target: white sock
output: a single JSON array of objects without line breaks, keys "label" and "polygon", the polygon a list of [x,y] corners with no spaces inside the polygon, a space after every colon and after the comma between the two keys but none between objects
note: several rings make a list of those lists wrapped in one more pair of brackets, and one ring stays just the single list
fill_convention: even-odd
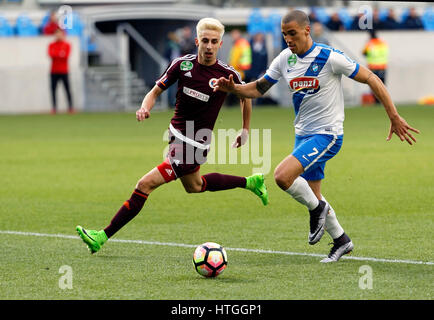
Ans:
[{"label": "white sock", "polygon": [[312,190],[307,182],[303,177],[300,176],[295,179],[293,183],[286,191],[288,193],[296,200],[303,205],[307,206],[308,210],[313,210],[319,205],[319,201]]},{"label": "white sock", "polygon": [[[325,225],[325,229],[330,235],[333,239],[335,239],[339,237],[344,233],[344,229],[341,226],[338,221],[334,210],[331,206],[329,203],[330,210],[326,217]],[[328,203],[326,199],[322,195],[322,200]]]}]

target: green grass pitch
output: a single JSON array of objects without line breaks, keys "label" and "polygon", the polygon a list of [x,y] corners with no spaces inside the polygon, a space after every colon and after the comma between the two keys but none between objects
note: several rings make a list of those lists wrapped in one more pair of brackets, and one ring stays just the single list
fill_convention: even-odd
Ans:
[{"label": "green grass pitch", "polygon": [[[271,203],[266,208],[251,192],[240,189],[199,194],[186,194],[179,180],[163,186],[151,194],[141,213],[112,239],[141,240],[147,242],[129,242],[109,241],[95,256],[90,254],[74,231],[77,224],[93,229],[102,229],[130,195],[138,179],[163,160],[163,136],[173,112],[154,113],[143,123],[138,123],[133,113],[104,113],[100,114],[0,116],[0,299],[283,299],[432,299],[434,277],[432,232],[434,228],[434,107],[402,106],[399,111],[409,124],[421,130],[413,147],[395,137],[386,143],[389,122],[383,109],[378,107],[346,109],[344,144],[339,154],[327,164],[323,192],[336,211],[339,221],[356,245],[351,258],[325,265],[318,262],[329,252],[331,239],[327,233],[315,247],[307,245],[308,215],[306,209],[277,187],[273,179],[273,168],[291,152],[293,144],[293,110],[273,107],[254,108],[251,128],[271,129],[271,170],[265,175]],[[195,272],[192,265],[193,246],[207,241],[217,242],[227,248],[229,266],[217,279],[204,279]],[[254,164],[217,164],[202,165],[201,173],[217,172],[247,176],[251,174]],[[239,108],[222,109],[215,128],[239,128],[242,123]],[[58,270],[65,265],[72,269],[72,288],[61,289],[58,284],[63,274]],[[364,278],[363,265],[372,269],[372,289],[362,289],[359,285]]]}]

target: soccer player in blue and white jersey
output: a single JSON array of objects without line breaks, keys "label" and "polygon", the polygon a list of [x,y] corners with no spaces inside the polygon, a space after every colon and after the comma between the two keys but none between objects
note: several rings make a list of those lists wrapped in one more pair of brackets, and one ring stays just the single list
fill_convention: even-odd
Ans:
[{"label": "soccer player in blue and white jersey", "polygon": [[289,11],[282,19],[281,26],[282,33],[288,48],[282,51],[273,61],[264,76],[258,80],[245,84],[235,84],[232,76],[219,79],[215,89],[234,93],[240,97],[256,98],[261,96],[281,78],[285,80],[291,92],[296,116],[294,121],[295,131],[295,145],[292,153],[277,166],[274,173],[275,180],[279,187],[288,193],[296,200],[307,207],[310,213],[310,230],[307,242],[312,245],[318,242],[326,230],[333,239],[334,244],[328,256],[320,261],[325,263],[339,260],[341,256],[352,251],[354,246],[351,240],[337,220],[335,212],[321,192],[321,182],[324,178],[325,163],[337,154],[341,147],[343,138],[344,103],[341,79],[343,75],[369,86],[384,106],[391,123],[387,141],[395,134],[402,140],[411,144],[417,141],[410,131],[420,133],[417,129],[410,127],[398,113],[388,92],[382,81],[365,67],[350,59],[343,53],[328,46],[313,42],[310,33],[309,18],[302,10]]}]

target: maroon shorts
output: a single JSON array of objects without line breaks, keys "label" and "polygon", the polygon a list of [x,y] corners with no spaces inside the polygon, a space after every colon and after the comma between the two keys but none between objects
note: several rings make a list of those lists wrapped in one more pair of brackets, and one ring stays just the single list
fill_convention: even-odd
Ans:
[{"label": "maroon shorts", "polygon": [[195,172],[200,169],[200,165],[206,162],[208,147],[198,142],[199,145],[194,146],[186,142],[181,140],[169,133],[169,150],[165,161],[157,167],[160,172],[163,176],[166,182],[169,182],[181,177]]}]

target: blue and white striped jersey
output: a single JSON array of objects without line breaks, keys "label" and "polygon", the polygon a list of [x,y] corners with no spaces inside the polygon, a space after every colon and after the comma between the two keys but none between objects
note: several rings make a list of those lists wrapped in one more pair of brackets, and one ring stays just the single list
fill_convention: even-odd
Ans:
[{"label": "blue and white striped jersey", "polygon": [[352,78],[358,73],[359,64],[347,57],[344,53],[329,46],[314,42],[311,48],[303,55],[293,54],[289,48],[285,49],[273,60],[264,77],[269,82],[275,84],[281,77],[285,80],[291,93],[296,116],[294,122],[296,135],[325,134],[343,134],[344,109],[344,101],[341,80],[342,75]]}]

